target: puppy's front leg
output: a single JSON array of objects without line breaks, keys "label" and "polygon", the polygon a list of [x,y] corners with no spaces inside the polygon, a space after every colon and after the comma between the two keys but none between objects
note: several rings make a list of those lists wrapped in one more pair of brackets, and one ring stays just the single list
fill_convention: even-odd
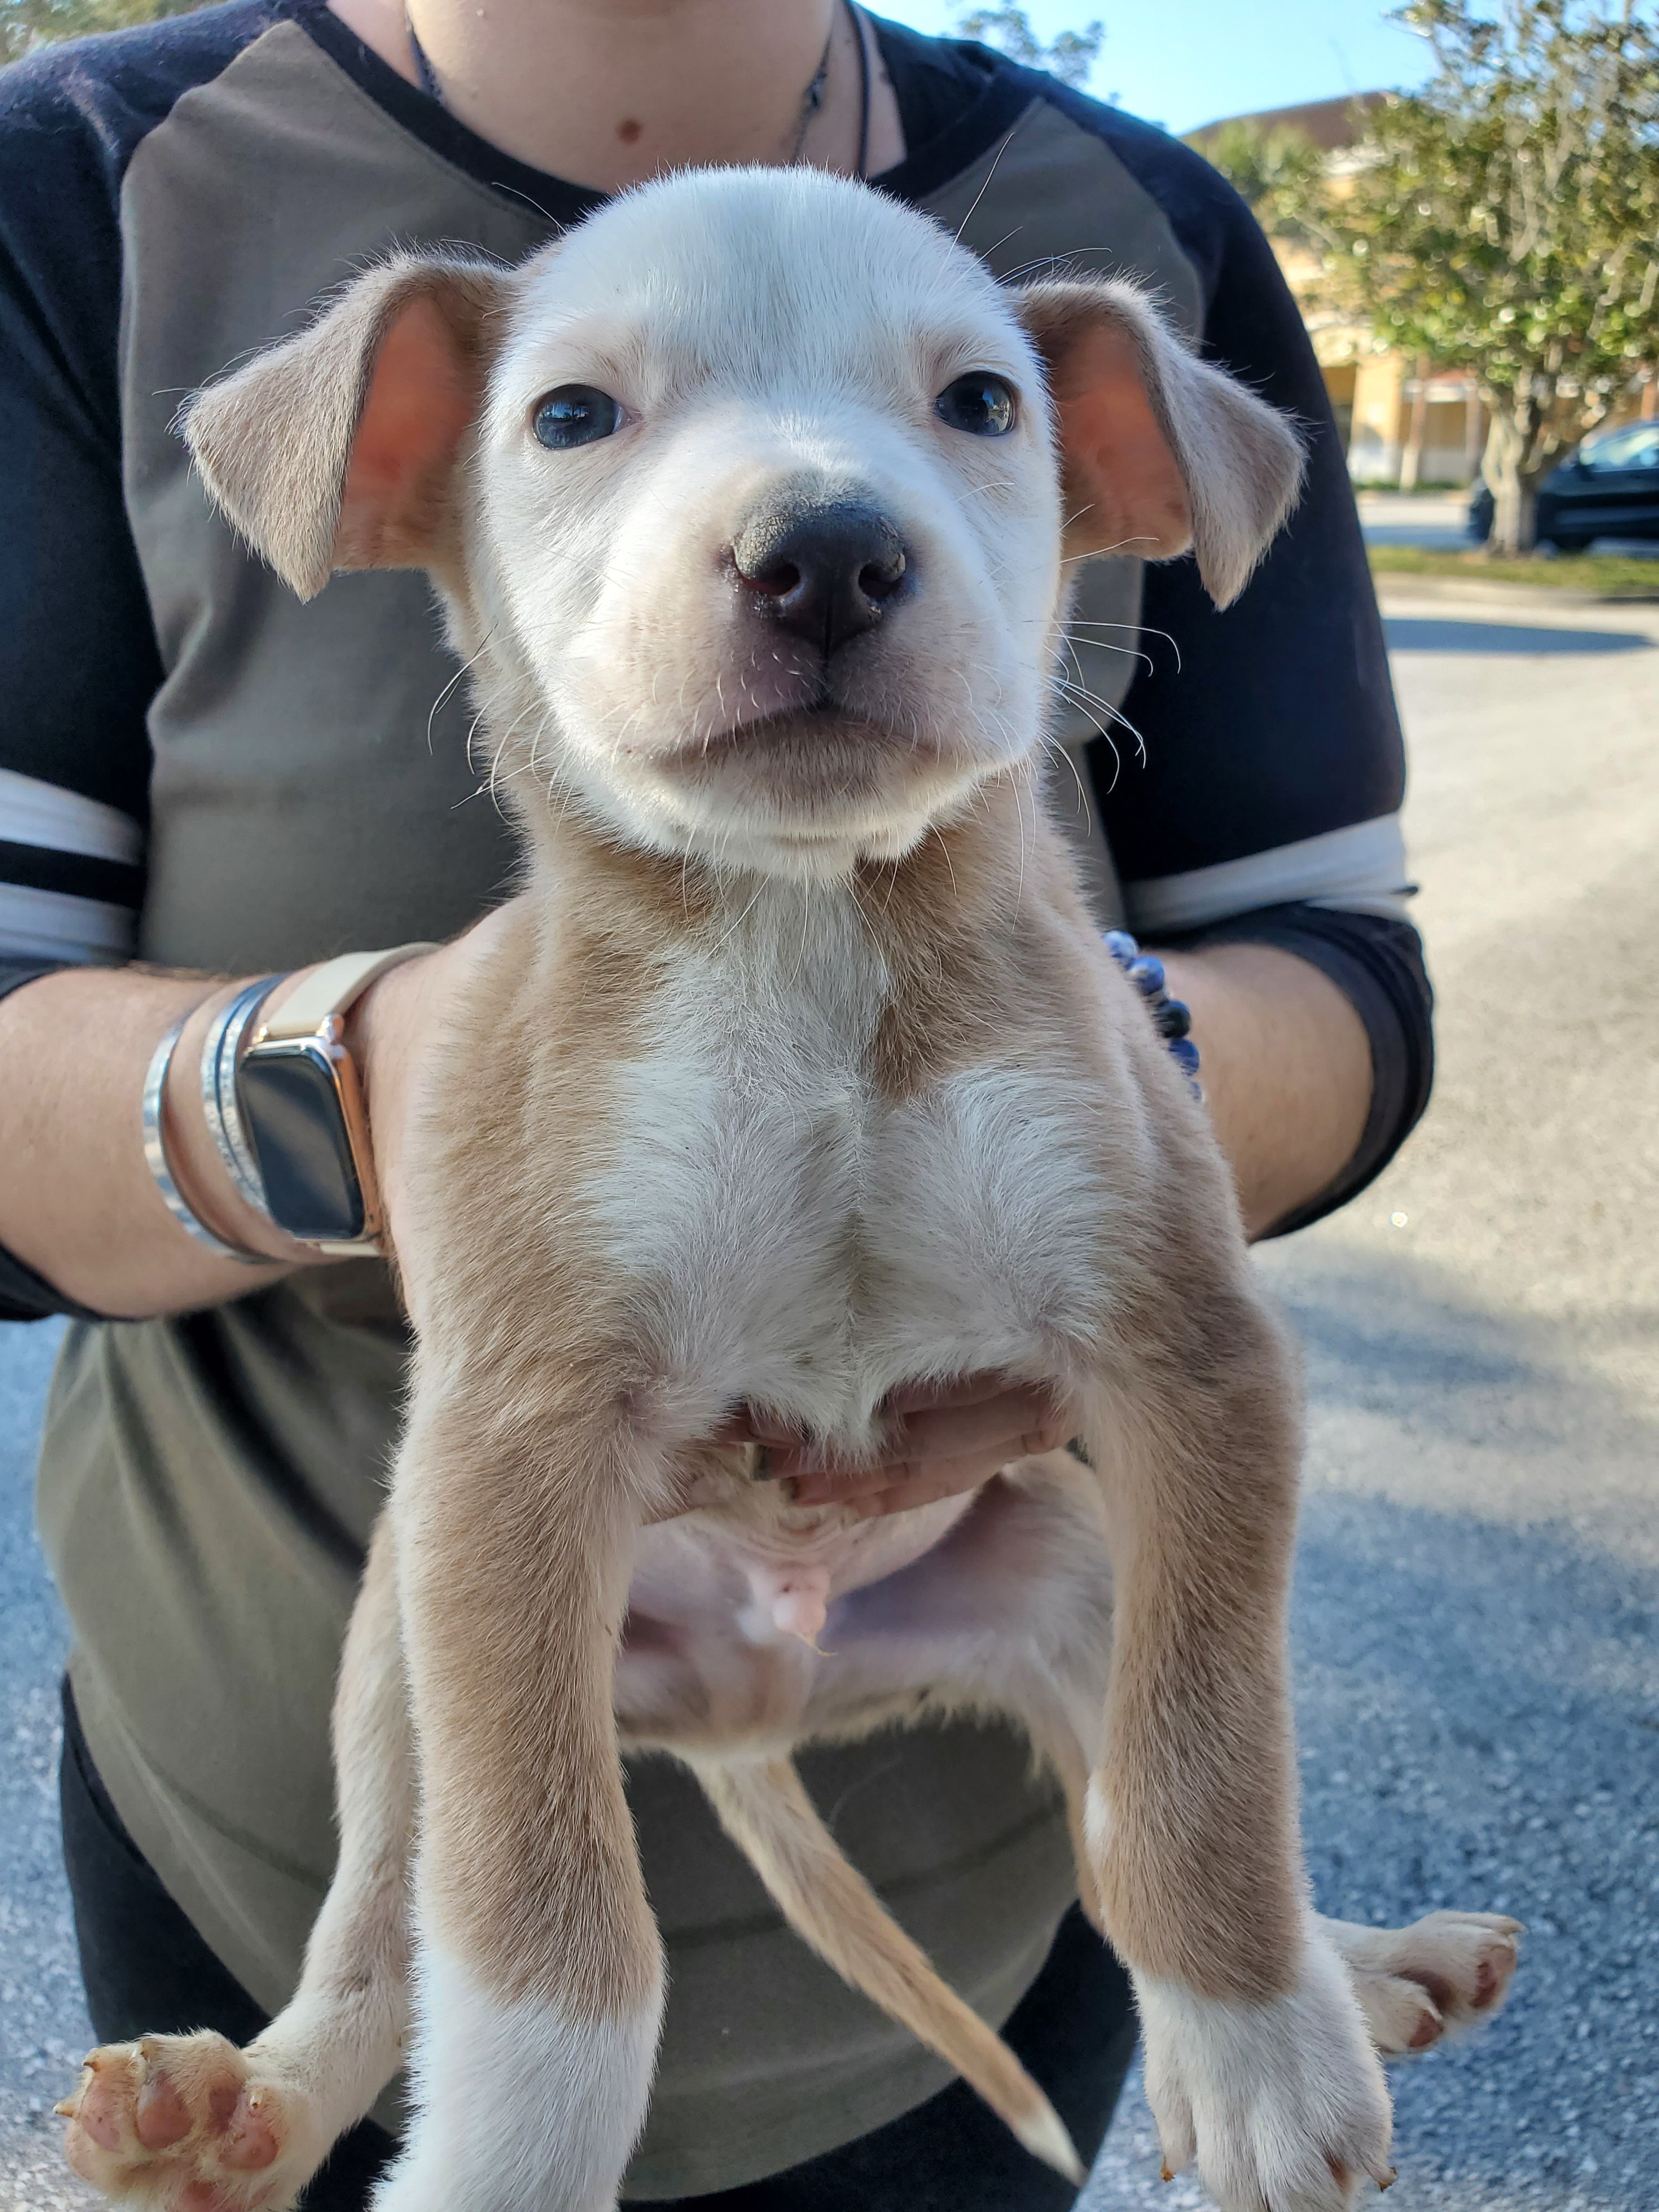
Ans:
[{"label": "puppy's front leg", "polygon": [[1206,2188],[1228,2212],[1341,2212],[1365,2172],[1386,2181],[1390,2118],[1387,2093],[1343,1966],[1309,1911],[1300,1850],[1286,1658],[1286,1615],[1300,1447],[1294,1380],[1277,1331],[1243,1279],[1185,1285],[1149,1322],[1138,1358],[1086,1395],[1085,1443],[1101,1475],[1111,1539],[1115,1608],[1102,1757],[1085,1794],[1085,1841],[1109,1930],[1133,1970],[1145,2032],[1147,2088],[1172,2170],[1196,2157]]},{"label": "puppy's front leg", "polygon": [[344,1650],[333,1722],[341,1849],[334,1878],[307,1945],[301,1982],[288,2006],[244,2051],[211,2031],[152,2037],[93,2052],[80,2087],[64,2105],[67,2154],[75,2170],[121,2204],[212,2206],[216,2212],[283,2212],[341,2133],[363,2116],[398,2067],[407,2009],[407,1870],[413,1839],[415,1784],[391,1530],[384,1516],[377,1527]]},{"label": "puppy's front leg", "polygon": [[638,1509],[639,1454],[618,1419],[584,1419],[538,1377],[534,1389],[470,1375],[437,1405],[417,1401],[394,1491],[406,1649],[422,1766],[422,1828],[416,1891],[418,2039],[414,2067],[419,2109],[404,2154],[374,2199],[377,2212],[609,2212],[646,2109],[662,2002],[661,1950],[643,1890],[623,1785],[612,1705],[614,1658],[623,1619]]}]

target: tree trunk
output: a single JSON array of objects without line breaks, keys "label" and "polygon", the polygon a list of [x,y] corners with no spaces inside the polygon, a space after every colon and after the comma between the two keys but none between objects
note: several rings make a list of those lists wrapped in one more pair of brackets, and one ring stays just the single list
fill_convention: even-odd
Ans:
[{"label": "tree trunk", "polygon": [[1493,496],[1495,511],[1488,550],[1494,557],[1510,558],[1530,554],[1535,544],[1537,489],[1541,471],[1529,466],[1531,440],[1507,408],[1494,407],[1481,471]]},{"label": "tree trunk", "polygon": [[1495,510],[1490,550],[1495,558],[1517,557],[1533,552],[1536,541],[1536,481],[1523,477],[1511,467],[1504,471],[1494,489]]},{"label": "tree trunk", "polygon": [[1402,453],[1399,482],[1401,491],[1415,491],[1420,479],[1428,424],[1428,403],[1427,385],[1431,367],[1427,356],[1419,356],[1416,364],[1415,389],[1412,398],[1408,431]]}]

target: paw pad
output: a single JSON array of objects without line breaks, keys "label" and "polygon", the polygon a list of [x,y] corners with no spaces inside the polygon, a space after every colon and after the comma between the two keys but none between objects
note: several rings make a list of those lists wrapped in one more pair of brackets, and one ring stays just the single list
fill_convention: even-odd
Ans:
[{"label": "paw pad", "polygon": [[66,2122],[65,2154],[75,2172],[119,2203],[164,2212],[273,2212],[290,2200],[301,2176],[287,2184],[276,2173],[289,2134],[282,2099],[271,2083],[251,2081],[246,2057],[222,2037],[207,2033],[101,2047],[88,2056],[78,2088],[56,2108]]}]

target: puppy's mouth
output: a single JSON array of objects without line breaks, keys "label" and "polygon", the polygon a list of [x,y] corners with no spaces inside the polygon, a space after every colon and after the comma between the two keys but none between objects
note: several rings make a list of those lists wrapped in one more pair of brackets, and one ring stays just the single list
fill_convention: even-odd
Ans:
[{"label": "puppy's mouth", "polygon": [[700,736],[690,736],[656,757],[659,767],[696,776],[702,769],[725,774],[734,767],[763,775],[769,770],[790,777],[803,771],[816,775],[831,759],[844,769],[851,755],[860,752],[887,758],[902,752],[925,764],[938,756],[938,745],[918,734],[897,729],[851,708],[826,693],[810,702],[757,714]]}]

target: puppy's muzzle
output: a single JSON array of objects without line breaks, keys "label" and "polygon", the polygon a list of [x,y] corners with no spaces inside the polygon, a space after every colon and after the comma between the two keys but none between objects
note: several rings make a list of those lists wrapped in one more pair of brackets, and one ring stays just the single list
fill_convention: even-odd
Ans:
[{"label": "puppy's muzzle", "polygon": [[766,506],[751,515],[732,544],[732,558],[741,590],[763,619],[815,647],[826,660],[842,645],[876,627],[905,589],[910,567],[903,544],[894,525],[875,507],[852,500]]}]

